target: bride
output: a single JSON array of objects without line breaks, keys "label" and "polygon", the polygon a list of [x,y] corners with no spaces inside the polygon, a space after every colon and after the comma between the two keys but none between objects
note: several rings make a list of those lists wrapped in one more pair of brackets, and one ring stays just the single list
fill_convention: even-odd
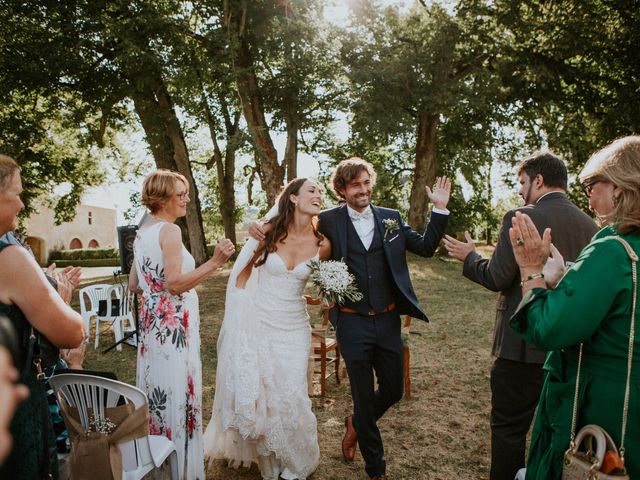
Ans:
[{"label": "bride", "polygon": [[277,201],[277,213],[271,212],[267,236],[261,243],[250,238],[236,261],[227,287],[225,315],[218,342],[218,360],[212,417],[204,435],[205,456],[210,459],[226,459],[231,467],[249,466],[256,461],[265,480],[288,479],[306,479],[315,469],[320,461],[316,421],[307,392],[307,368],[311,347],[310,325],[303,293],[310,271],[307,262],[312,259],[329,259],[331,251],[330,242],[316,230],[316,217],[320,212],[323,196],[318,184],[303,177],[289,182]]}]

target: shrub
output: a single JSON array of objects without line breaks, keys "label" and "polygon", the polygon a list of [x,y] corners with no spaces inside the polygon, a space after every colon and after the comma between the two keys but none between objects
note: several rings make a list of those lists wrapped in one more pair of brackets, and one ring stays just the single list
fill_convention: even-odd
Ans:
[{"label": "shrub", "polygon": [[48,263],[57,262],[61,260],[81,260],[104,259],[115,259],[119,264],[119,253],[118,249],[112,248],[96,248],[94,249],[84,249],[62,250],[52,250],[49,255]]},{"label": "shrub", "polygon": [[66,260],[53,260],[48,263],[54,263],[55,261],[57,267],[62,268],[68,266],[93,267],[109,267],[111,266],[116,267],[120,267],[120,260],[117,258],[100,258],[96,259],[88,259]]}]

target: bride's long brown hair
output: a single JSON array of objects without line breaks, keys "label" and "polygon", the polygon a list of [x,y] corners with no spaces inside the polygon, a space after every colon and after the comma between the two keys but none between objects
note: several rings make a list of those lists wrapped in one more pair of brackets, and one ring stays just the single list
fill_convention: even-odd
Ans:
[{"label": "bride's long brown hair", "polygon": [[[288,230],[294,218],[295,203],[290,200],[290,195],[298,195],[301,188],[308,178],[297,178],[288,183],[278,198],[278,214],[268,222],[272,227],[266,234],[264,242],[257,251],[255,267],[263,265],[266,261],[268,254],[277,251],[277,242],[284,242],[288,235]],[[319,247],[324,237],[317,229],[316,221],[312,221],[312,229],[314,234],[318,240],[317,243]]]}]

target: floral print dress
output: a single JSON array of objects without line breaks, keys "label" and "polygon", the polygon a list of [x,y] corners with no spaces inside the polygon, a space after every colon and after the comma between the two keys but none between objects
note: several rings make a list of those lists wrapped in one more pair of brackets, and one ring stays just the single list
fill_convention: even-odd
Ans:
[{"label": "floral print dress", "polygon": [[[163,257],[159,242],[160,231],[165,222],[160,222],[138,230],[134,245],[135,263],[140,287],[143,291],[140,315],[140,336],[137,359],[137,386],[147,394],[149,402],[149,412],[150,434],[163,435],[174,441],[177,449],[180,478],[186,480],[205,480],[202,435],[202,388],[200,350],[198,297],[194,289],[178,295],[172,295],[166,288]],[[195,269],[194,259],[183,245],[182,273]]]}]

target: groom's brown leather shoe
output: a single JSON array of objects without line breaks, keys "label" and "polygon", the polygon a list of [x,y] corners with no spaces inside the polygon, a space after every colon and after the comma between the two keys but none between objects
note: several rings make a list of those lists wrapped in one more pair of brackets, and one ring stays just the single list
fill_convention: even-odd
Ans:
[{"label": "groom's brown leather shoe", "polygon": [[345,418],[345,423],[346,431],[342,441],[342,451],[344,459],[349,462],[353,461],[355,456],[357,443],[357,434],[353,426],[352,419],[353,415],[350,415]]}]

